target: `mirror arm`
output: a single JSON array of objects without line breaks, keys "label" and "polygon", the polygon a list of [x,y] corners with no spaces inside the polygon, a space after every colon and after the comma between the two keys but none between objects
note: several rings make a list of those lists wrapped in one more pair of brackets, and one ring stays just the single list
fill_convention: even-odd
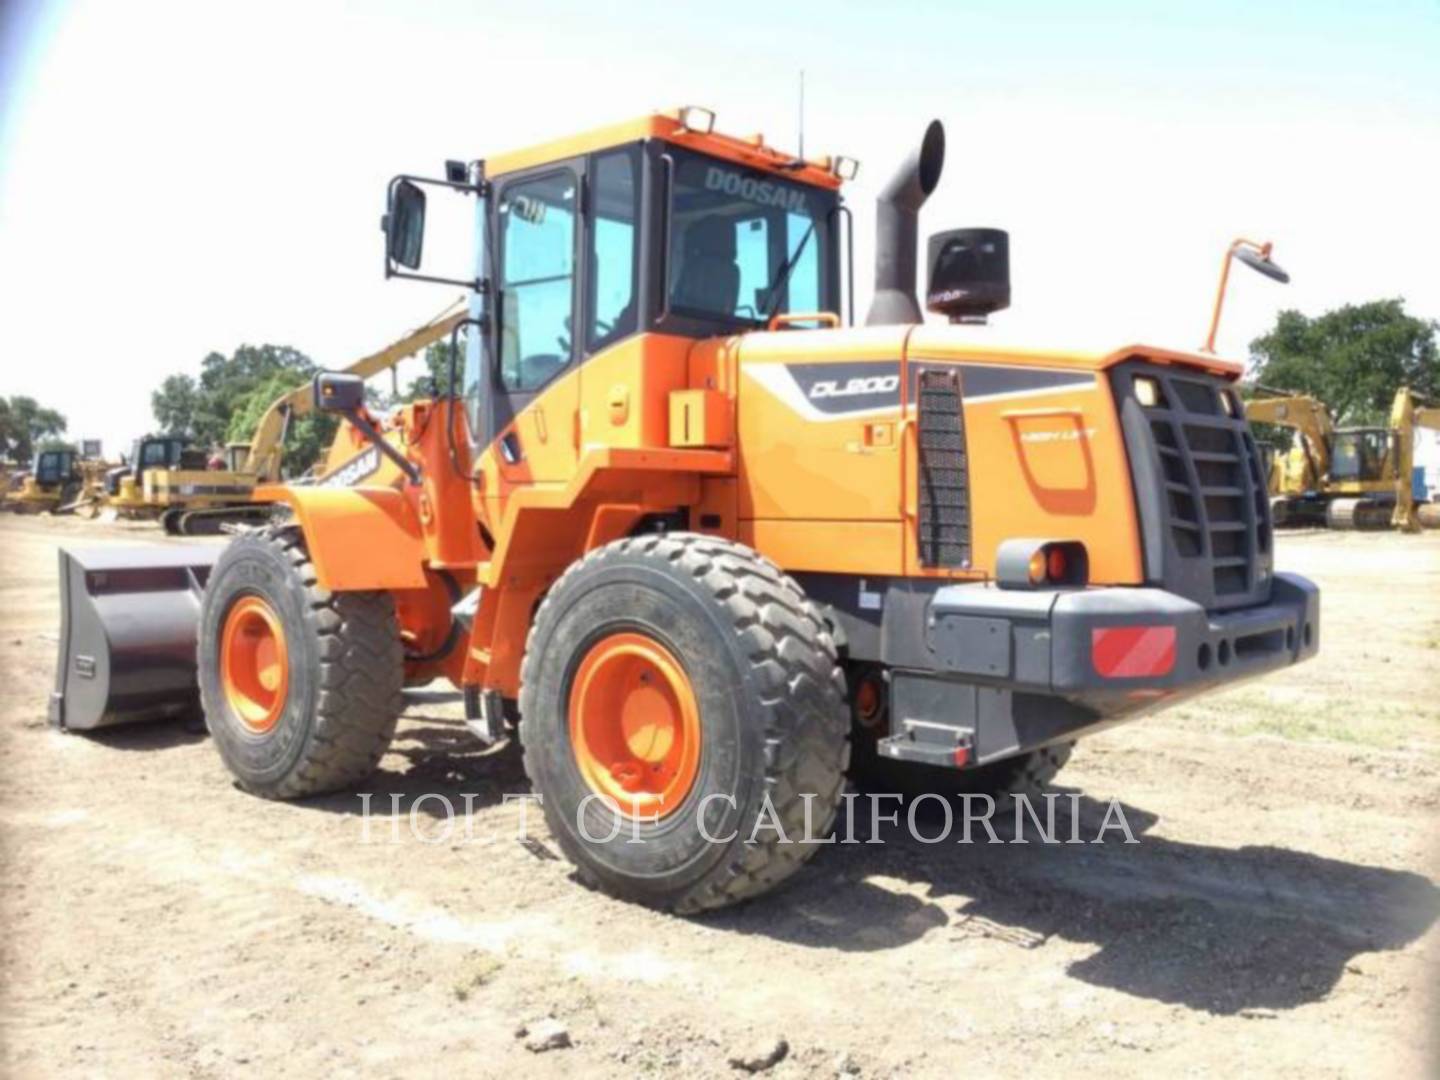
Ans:
[{"label": "mirror arm", "polygon": [[445,187],[457,191],[474,194],[484,198],[490,194],[491,186],[489,182],[484,180],[474,184],[457,182],[439,178],[425,177],[409,174],[398,174],[392,178],[389,185],[392,190],[400,181],[408,181],[415,184]]},{"label": "mirror arm", "polygon": [[397,278],[451,285],[478,291],[484,286],[484,279],[479,278],[471,279],[461,279],[419,274],[397,269],[387,255],[385,273],[386,278]]},{"label": "mirror arm", "polygon": [[340,412],[342,416],[354,426],[404,473],[412,485],[418,485],[421,481],[421,475],[418,467],[398,451],[385,439],[362,409],[353,409]]},{"label": "mirror arm", "polygon": [[1273,245],[1269,242],[1259,243],[1243,238],[1236,238],[1227,249],[1222,264],[1222,269],[1212,312],[1212,316],[1206,341],[1200,351],[1213,355],[1215,351],[1215,342],[1226,293],[1231,262],[1241,249],[1251,249],[1263,260],[1268,261]]}]

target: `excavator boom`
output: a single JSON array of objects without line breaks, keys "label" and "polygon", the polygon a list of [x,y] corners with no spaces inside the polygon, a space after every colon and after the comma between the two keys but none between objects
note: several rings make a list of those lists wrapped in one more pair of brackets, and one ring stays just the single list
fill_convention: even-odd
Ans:
[{"label": "excavator boom", "polygon": [[[280,481],[284,439],[290,421],[313,411],[314,407],[310,383],[305,383],[274,401],[263,415],[250,444],[243,471],[255,474],[260,483],[276,483]],[[404,359],[450,335],[467,316],[463,299],[451,305],[433,319],[404,337],[342,369],[342,373],[367,379],[396,365]]]},{"label": "excavator boom", "polygon": [[1287,427],[1297,431],[1301,438],[1301,445],[1313,477],[1318,478],[1328,474],[1331,464],[1331,441],[1335,428],[1327,408],[1316,398],[1306,395],[1283,396],[1253,399],[1246,404],[1246,416],[1252,423],[1261,422]]}]

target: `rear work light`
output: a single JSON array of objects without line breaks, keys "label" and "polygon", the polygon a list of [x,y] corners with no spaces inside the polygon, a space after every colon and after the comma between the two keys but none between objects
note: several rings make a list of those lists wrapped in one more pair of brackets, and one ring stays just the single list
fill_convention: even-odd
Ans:
[{"label": "rear work light", "polygon": [[1159,386],[1156,380],[1146,377],[1137,377],[1133,384],[1136,398],[1142,407],[1149,408],[1155,407],[1160,400]]},{"label": "rear work light", "polygon": [[1088,557],[1083,544],[1073,541],[1057,541],[1033,539],[1014,539],[1002,542],[997,552],[996,580],[999,587],[1011,589],[1027,589],[1086,586],[1088,580]]}]

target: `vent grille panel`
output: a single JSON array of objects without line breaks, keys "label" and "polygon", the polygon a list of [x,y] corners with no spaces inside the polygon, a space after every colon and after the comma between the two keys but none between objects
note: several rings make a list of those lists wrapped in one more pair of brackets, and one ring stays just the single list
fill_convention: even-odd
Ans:
[{"label": "vent grille panel", "polygon": [[[1259,452],[1236,400],[1221,378],[1151,364],[1137,358],[1117,367],[1110,378],[1123,410],[1131,410],[1134,423],[1126,422],[1127,450],[1136,460],[1148,458],[1147,467],[1133,470],[1141,512],[1152,518],[1147,536],[1147,571],[1152,580],[1207,607],[1225,609],[1268,599],[1273,558],[1268,494]],[[1144,405],[1133,386],[1140,378],[1154,385]]]},{"label": "vent grille panel", "polygon": [[959,372],[943,370],[922,370],[918,377],[917,410],[918,463],[917,474],[918,494],[917,547],[921,564],[928,567],[969,568],[971,557],[971,543],[968,468]]}]

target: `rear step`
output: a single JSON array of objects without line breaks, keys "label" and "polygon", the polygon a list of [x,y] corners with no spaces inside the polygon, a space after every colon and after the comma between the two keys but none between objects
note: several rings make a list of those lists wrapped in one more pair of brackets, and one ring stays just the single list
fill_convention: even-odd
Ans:
[{"label": "rear step", "polygon": [[198,715],[200,710],[197,675],[196,640],[201,595],[210,572],[225,545],[157,545],[60,549],[61,625],[55,688],[49,706],[50,723],[64,730],[81,731],[172,716]]}]

